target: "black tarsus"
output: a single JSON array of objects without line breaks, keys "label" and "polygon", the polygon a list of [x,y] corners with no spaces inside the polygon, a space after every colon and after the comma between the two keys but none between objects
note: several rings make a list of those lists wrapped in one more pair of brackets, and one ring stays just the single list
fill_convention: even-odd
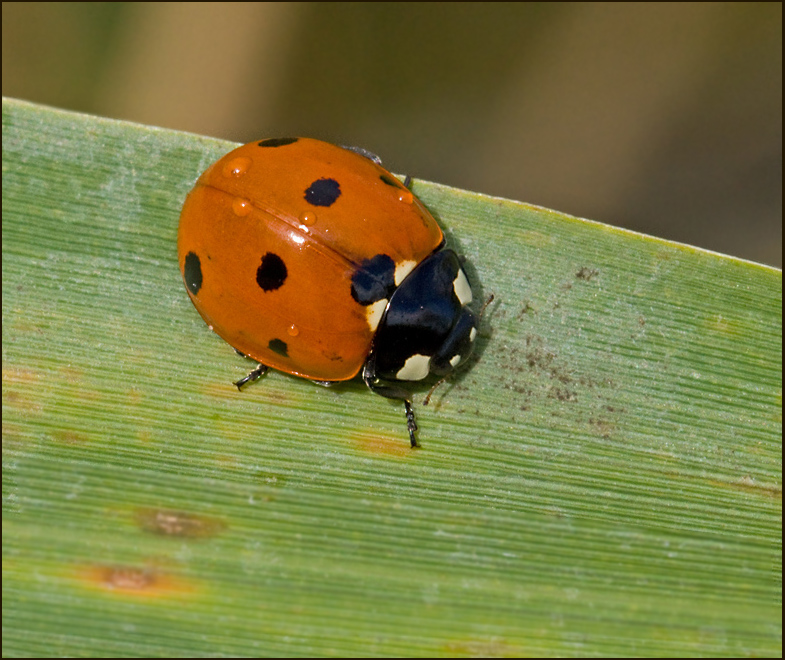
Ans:
[{"label": "black tarsus", "polygon": [[411,403],[408,399],[404,399],[404,403],[407,420],[407,426],[410,438],[411,447],[415,448],[419,447],[415,436],[415,432],[418,428],[414,416],[414,412]]},{"label": "black tarsus", "polygon": [[265,365],[260,363],[246,376],[239,380],[233,383],[241,392],[242,387],[249,382],[257,380],[263,376],[269,368]]}]

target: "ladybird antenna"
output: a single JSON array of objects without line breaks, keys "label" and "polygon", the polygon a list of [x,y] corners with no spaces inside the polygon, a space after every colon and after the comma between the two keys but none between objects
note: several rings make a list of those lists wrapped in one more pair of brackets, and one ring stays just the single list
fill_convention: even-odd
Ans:
[{"label": "ladybird antenna", "polygon": [[436,389],[448,379],[448,376],[445,376],[440,379],[433,385],[424,399],[422,405],[427,406],[429,404],[431,397]]},{"label": "ladybird antenna", "polygon": [[495,298],[495,294],[491,293],[484,303],[478,315],[478,322],[482,317],[486,309]]}]

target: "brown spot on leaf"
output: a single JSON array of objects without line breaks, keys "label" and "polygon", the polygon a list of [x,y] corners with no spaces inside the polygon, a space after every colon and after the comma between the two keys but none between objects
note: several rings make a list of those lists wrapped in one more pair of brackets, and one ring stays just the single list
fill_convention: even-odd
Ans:
[{"label": "brown spot on leaf", "polygon": [[589,281],[599,274],[598,270],[586,267],[582,267],[576,274],[576,278],[585,281]]},{"label": "brown spot on leaf", "polygon": [[158,535],[185,538],[208,538],[216,535],[226,528],[226,524],[221,519],[181,511],[161,509],[144,508],[137,511],[136,516],[137,523],[144,531]]},{"label": "brown spot on leaf", "polygon": [[94,565],[82,568],[79,572],[81,577],[88,585],[101,590],[118,594],[152,598],[164,597],[193,592],[195,587],[186,581],[171,574],[157,569],[134,566],[112,565]]}]

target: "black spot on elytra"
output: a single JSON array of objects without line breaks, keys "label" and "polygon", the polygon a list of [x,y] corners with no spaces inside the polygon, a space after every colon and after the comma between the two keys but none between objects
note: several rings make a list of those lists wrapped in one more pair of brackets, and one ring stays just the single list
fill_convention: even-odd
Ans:
[{"label": "black spot on elytra", "polygon": [[395,263],[389,255],[379,254],[363,261],[352,277],[351,295],[355,301],[362,305],[367,306],[383,299],[387,299],[395,289]]},{"label": "black spot on elytra", "polygon": [[257,283],[262,290],[266,292],[273,291],[279,288],[284,284],[288,274],[286,266],[283,260],[277,255],[273,253],[267,253],[262,257],[261,264],[256,271],[256,279]]},{"label": "black spot on elytra", "polygon": [[341,194],[340,185],[335,179],[327,178],[323,178],[315,181],[305,190],[304,199],[313,206],[326,207],[331,206],[338,198]]},{"label": "black spot on elytra", "polygon": [[280,339],[275,339],[269,340],[268,348],[272,351],[284,357],[288,357],[288,347],[286,343]]},{"label": "black spot on elytra", "polygon": [[257,146],[264,147],[276,147],[285,146],[297,142],[299,138],[269,138],[271,139],[266,139],[259,142]]},{"label": "black spot on elytra", "polygon": [[398,179],[392,176],[385,174],[381,174],[380,177],[381,181],[387,185],[397,188],[401,188],[403,186]]},{"label": "black spot on elytra", "polygon": [[186,256],[183,268],[183,277],[187,289],[193,296],[197,295],[202,286],[203,278],[200,260],[197,254],[193,252],[189,252]]}]

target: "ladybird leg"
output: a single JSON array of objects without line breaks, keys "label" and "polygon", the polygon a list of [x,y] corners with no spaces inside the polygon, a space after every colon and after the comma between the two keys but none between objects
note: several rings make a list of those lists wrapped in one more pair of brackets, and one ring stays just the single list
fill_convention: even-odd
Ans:
[{"label": "ladybird leg", "polygon": [[407,428],[409,433],[411,448],[419,447],[416,438],[415,433],[418,429],[415,419],[410,394],[401,388],[390,385],[375,376],[373,365],[373,360],[369,359],[363,371],[363,379],[368,388],[375,393],[390,399],[398,399],[404,401],[405,412],[407,420]]},{"label": "ladybird leg", "polygon": [[403,183],[404,187],[410,190],[411,188],[412,181],[412,177],[409,175],[405,175],[404,181]]},{"label": "ladybird leg", "polygon": [[248,375],[233,383],[240,391],[243,385],[247,384],[249,382],[258,380],[261,376],[265,374],[268,369],[266,365],[259,363]]},{"label": "ladybird leg", "polygon": [[415,436],[415,432],[418,428],[414,417],[414,413],[411,402],[407,399],[404,399],[404,403],[407,420],[407,428],[409,433],[411,446],[413,448],[419,447]]},{"label": "ladybird leg", "polygon": [[397,399],[402,400],[404,404],[411,447],[415,448],[419,447],[414,433],[418,430],[411,401],[408,393],[398,388],[392,387],[378,382],[374,384],[370,384],[366,381],[369,388],[375,393],[390,399]]},{"label": "ladybird leg", "polygon": [[379,156],[372,152],[361,147],[345,145],[338,145],[342,148],[356,153],[370,160],[378,165],[382,165],[382,160]]}]

